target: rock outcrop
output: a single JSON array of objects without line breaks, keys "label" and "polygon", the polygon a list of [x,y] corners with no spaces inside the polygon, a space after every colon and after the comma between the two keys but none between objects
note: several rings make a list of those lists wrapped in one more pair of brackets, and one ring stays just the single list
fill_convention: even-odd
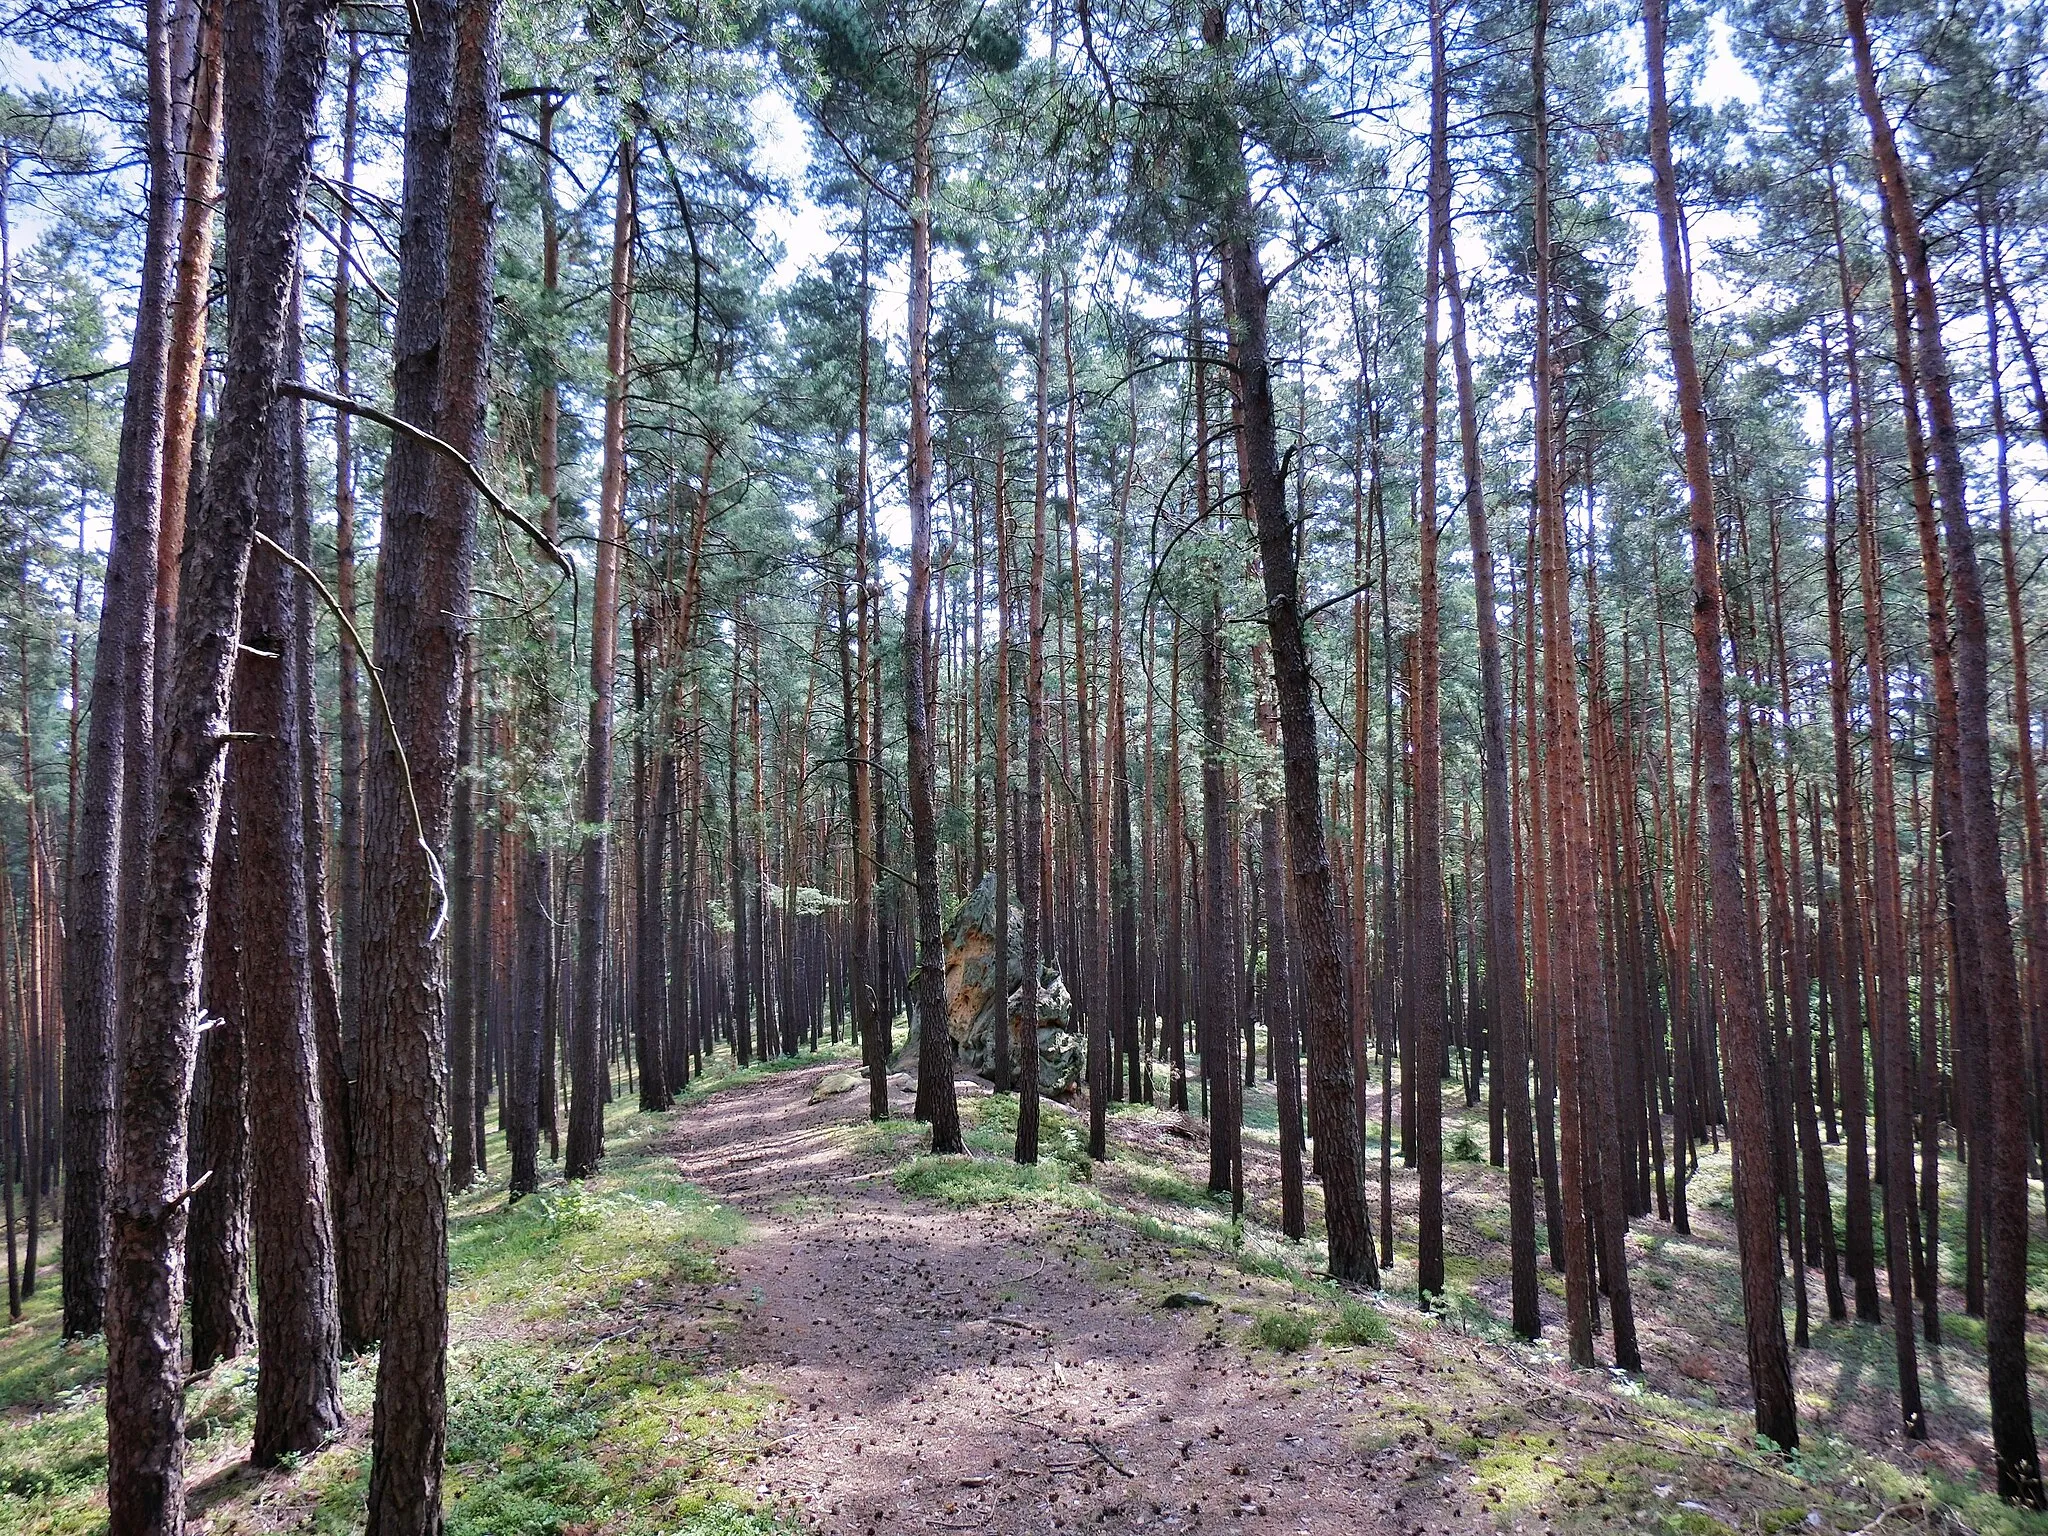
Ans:
[{"label": "rock outcrop", "polygon": [[[946,933],[944,995],[948,1026],[959,1062],[983,1077],[993,1076],[994,1036],[1002,998],[1008,998],[1013,1074],[1021,1055],[1026,1013],[1030,1012],[1022,970],[1022,917],[1014,904],[1008,909],[1007,978],[1000,995],[995,984],[995,910],[993,876],[984,879],[954,913]],[[1041,965],[1036,987],[1036,1031],[1041,1094],[1066,1097],[1079,1091],[1083,1058],[1081,1041],[1069,1028],[1071,999],[1056,969],[1047,962]]]}]

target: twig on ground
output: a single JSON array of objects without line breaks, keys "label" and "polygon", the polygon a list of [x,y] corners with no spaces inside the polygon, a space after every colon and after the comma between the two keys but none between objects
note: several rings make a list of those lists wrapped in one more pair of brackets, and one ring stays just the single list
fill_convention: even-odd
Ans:
[{"label": "twig on ground", "polygon": [[1135,1480],[1135,1474],[1121,1464],[1093,1438],[1083,1436],[1083,1443],[1106,1464],[1125,1478]]},{"label": "twig on ground", "polygon": [[1918,1500],[1898,1504],[1883,1510],[1867,1524],[1852,1534],[1852,1536],[1871,1536],[1884,1522],[1893,1517],[1910,1511],[1925,1512]]}]

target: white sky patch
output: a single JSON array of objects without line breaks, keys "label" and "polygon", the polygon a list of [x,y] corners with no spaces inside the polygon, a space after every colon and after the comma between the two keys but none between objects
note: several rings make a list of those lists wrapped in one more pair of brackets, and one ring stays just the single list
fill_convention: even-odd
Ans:
[{"label": "white sky patch", "polygon": [[762,231],[780,241],[783,254],[773,276],[777,286],[786,286],[802,273],[820,267],[839,240],[824,212],[810,198],[805,183],[810,163],[808,133],[783,89],[769,88],[755,95],[750,107],[756,159],[761,169],[778,179],[788,190],[787,202],[770,203],[762,209],[759,220]]}]

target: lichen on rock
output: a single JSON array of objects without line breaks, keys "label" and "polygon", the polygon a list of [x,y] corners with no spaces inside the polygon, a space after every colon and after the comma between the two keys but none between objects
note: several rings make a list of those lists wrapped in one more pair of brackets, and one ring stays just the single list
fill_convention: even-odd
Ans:
[{"label": "lichen on rock", "polygon": [[[995,909],[993,876],[988,876],[956,909],[947,928],[943,990],[949,1032],[959,1061],[981,1076],[993,1076],[994,1033],[1000,1008],[995,978]],[[1060,1097],[1078,1092],[1082,1067],[1082,1042],[1068,1027],[1072,1002],[1056,967],[1042,962],[1035,992],[1040,1093]],[[1007,912],[1007,984],[1002,990],[1011,1023],[1011,1062],[1020,1060],[1023,1019],[1027,1005],[1022,968],[1022,915],[1013,904]]]}]

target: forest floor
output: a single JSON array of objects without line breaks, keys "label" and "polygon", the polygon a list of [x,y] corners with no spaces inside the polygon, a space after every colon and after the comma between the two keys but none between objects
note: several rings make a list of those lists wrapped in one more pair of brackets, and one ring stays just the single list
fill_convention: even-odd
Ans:
[{"label": "forest floor", "polygon": [[[1947,1345],[1921,1354],[1934,1440],[1911,1447],[1894,1437],[1890,1332],[1828,1322],[1814,1276],[1814,1347],[1797,1355],[1802,1450],[1787,1458],[1758,1447],[1749,1417],[1724,1156],[1702,1157],[1690,1239],[1647,1219],[1629,1237],[1646,1372],[1569,1371],[1556,1340],[1524,1346],[1505,1329],[1504,1179],[1482,1159],[1484,1112],[1448,1111],[1449,1290],[1434,1313],[1413,1304],[1413,1175],[1396,1168],[1396,1265],[1381,1296],[1343,1294],[1318,1279],[1319,1249],[1279,1238],[1271,1090],[1248,1094],[1248,1220],[1208,1197],[1202,1124],[1141,1105],[1113,1107],[1111,1162],[1090,1167],[1078,1117],[1048,1104],[1041,1165],[1025,1171],[1007,1160],[1015,1104],[962,1079],[968,1158],[923,1156],[904,1076],[891,1079],[892,1122],[870,1126],[858,1066],[831,1052],[701,1081],[672,1116],[612,1107],[604,1171],[579,1188],[555,1183],[509,1209],[492,1183],[457,1199],[452,1233],[448,1529],[464,1536],[765,1536],[806,1531],[1385,1533],[1646,1531],[1679,1535],[2048,1530],[1985,1494],[1981,1331],[1945,1293]],[[57,1342],[54,1256],[46,1251],[42,1285],[22,1322],[0,1333],[0,1532],[83,1533],[105,1528],[101,1348]],[[192,1384],[190,1473],[193,1528],[213,1534],[361,1529],[374,1359],[345,1368],[350,1427],[319,1454],[261,1475],[244,1467],[255,1366],[231,1361]],[[1544,1268],[1546,1329],[1561,1327],[1561,1283]]]}]

